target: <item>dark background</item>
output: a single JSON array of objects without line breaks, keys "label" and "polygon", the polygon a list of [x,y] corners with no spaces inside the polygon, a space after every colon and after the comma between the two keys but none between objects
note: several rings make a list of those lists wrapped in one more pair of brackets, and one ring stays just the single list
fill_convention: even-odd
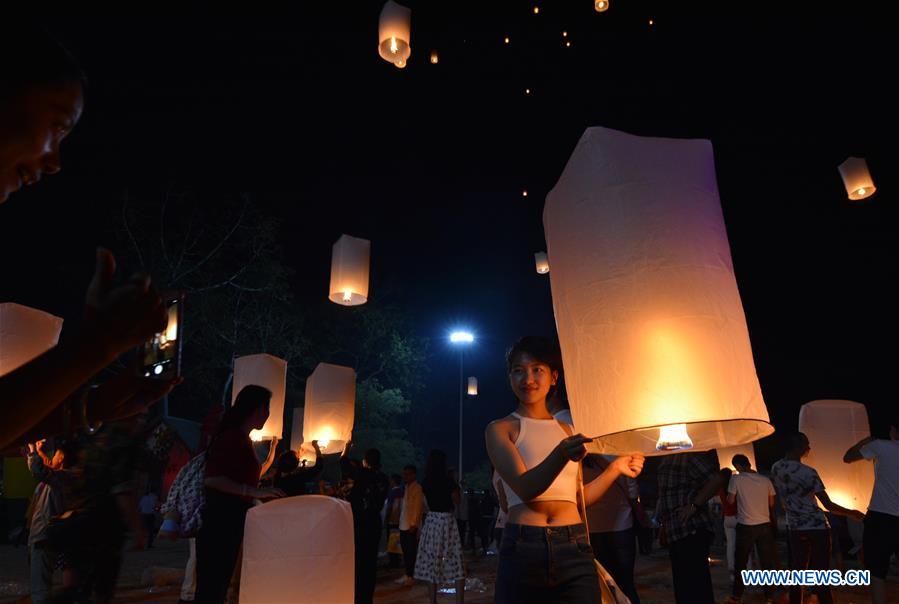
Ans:
[{"label": "dark background", "polygon": [[[896,38],[884,9],[858,2],[784,9],[783,4],[616,1],[608,13],[596,14],[590,0],[543,2],[407,2],[412,8],[412,56],[405,71],[396,69],[377,55],[377,24],[381,1],[295,3],[291,10],[256,4],[252,14],[162,8],[143,14],[59,13],[45,16],[46,25],[81,59],[90,80],[85,117],[65,144],[63,173],[16,195],[0,210],[0,252],[4,261],[0,296],[77,320],[96,244],[112,245],[105,226],[127,190],[159,195],[170,187],[188,188],[211,204],[225,195],[249,191],[266,211],[281,219],[285,262],[295,269],[294,289],[299,305],[325,304],[332,244],[342,232],[372,240],[371,295],[404,310],[419,336],[431,338],[429,385],[409,416],[411,433],[418,447],[444,446],[455,459],[458,418],[458,353],[445,339],[452,326],[468,326],[479,339],[466,353],[466,374],[480,377],[480,396],[466,401],[466,469],[483,460],[482,429],[489,420],[509,412],[514,402],[504,378],[503,352],[519,335],[552,333],[554,326],[548,278],[533,271],[533,253],[545,249],[541,218],[543,202],[586,126],[602,125],[644,135],[710,138],[714,145],[722,203],[760,380],[773,423],[780,430],[795,429],[799,405],[817,398],[848,398],[866,403],[876,434],[888,413],[895,413],[894,370],[897,197]],[[866,158],[879,191],[863,202],[849,202],[836,168],[850,154]],[[771,443],[758,453],[763,468],[781,451]],[[431,49],[440,52],[437,66],[428,62]]]}]

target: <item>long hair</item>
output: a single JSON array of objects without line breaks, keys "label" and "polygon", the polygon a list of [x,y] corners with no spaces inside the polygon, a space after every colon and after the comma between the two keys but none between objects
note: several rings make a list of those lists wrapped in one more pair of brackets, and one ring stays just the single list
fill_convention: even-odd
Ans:
[{"label": "long hair", "polygon": [[240,427],[243,423],[255,413],[261,406],[269,404],[272,394],[270,390],[261,386],[255,385],[247,385],[238,394],[232,406],[225,411],[218,429],[217,434],[220,434],[226,430]]},{"label": "long hair", "polygon": [[513,366],[522,354],[526,354],[536,360],[549,366],[551,370],[558,373],[557,385],[551,386],[547,395],[547,399],[561,393],[560,403],[563,408],[568,408],[567,393],[564,389],[564,375],[561,352],[557,341],[543,336],[524,336],[512,345],[508,351],[506,357],[507,372],[511,372]]},{"label": "long hair", "polygon": [[434,449],[430,452],[426,463],[424,480],[428,482],[448,480],[446,454],[443,450]]}]

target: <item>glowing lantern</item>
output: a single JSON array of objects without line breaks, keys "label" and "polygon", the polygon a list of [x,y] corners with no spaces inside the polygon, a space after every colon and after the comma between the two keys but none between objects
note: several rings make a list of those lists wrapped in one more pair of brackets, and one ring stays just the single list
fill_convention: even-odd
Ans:
[{"label": "glowing lantern", "polygon": [[838,168],[850,200],[861,200],[871,196],[876,190],[872,179],[867,167],[865,159],[861,158],[849,157]]},{"label": "glowing lantern", "polygon": [[758,470],[755,458],[754,447],[752,443],[748,443],[741,445],[718,449],[717,454],[720,468],[729,468],[733,471],[736,471],[732,463],[733,456],[740,454],[746,455],[753,470]]},{"label": "glowing lantern", "polygon": [[540,274],[544,274],[548,273],[550,269],[547,254],[544,252],[535,253],[536,272]]},{"label": "glowing lantern", "polygon": [[470,396],[474,396],[478,394],[478,382],[476,377],[469,377],[468,379],[467,394]]},{"label": "glowing lantern", "polygon": [[315,602],[321,604],[344,604],[354,600],[354,533],[352,511],[348,502],[332,497],[317,495],[306,495],[275,500],[252,508],[246,513],[239,600],[241,604],[278,604]]},{"label": "glowing lantern", "polygon": [[437,51],[432,51],[430,56],[430,60],[431,64],[438,64],[439,60],[439,57]]},{"label": "glowing lantern", "polygon": [[403,68],[411,54],[410,40],[411,28],[411,10],[391,0],[388,0],[382,8],[379,21],[379,54],[382,58],[398,67]]},{"label": "glowing lantern", "polygon": [[297,450],[299,462],[301,467],[312,467],[316,461],[316,453],[312,443],[302,443]]},{"label": "glowing lantern", "polygon": [[262,429],[251,431],[250,436],[253,441],[271,440],[273,436],[282,439],[284,410],[286,387],[286,373],[287,365],[286,361],[268,354],[258,354],[235,358],[234,364],[234,373],[232,389],[232,404],[241,390],[247,385],[257,385],[266,388],[272,392],[269,417]]},{"label": "glowing lantern", "polygon": [[351,440],[354,420],[355,386],[356,374],[352,368],[320,362],[306,382],[303,431],[303,440],[306,444],[317,439],[323,454],[341,453],[347,441]]},{"label": "glowing lantern", "polygon": [[595,0],[594,7],[597,12],[604,12],[609,9],[611,0]]},{"label": "glowing lantern", "polygon": [[811,449],[809,454],[802,462],[816,469],[831,500],[849,509],[866,510],[872,493],[874,482],[873,464],[860,462],[846,465],[842,459],[847,450],[863,438],[870,436],[869,422],[865,406],[861,403],[845,400],[817,400],[803,405],[800,410],[798,430],[807,436]]},{"label": "glowing lantern", "polygon": [[718,195],[712,151],[709,141],[643,138],[603,128],[590,128],[584,133],[554,189],[548,194],[543,218],[549,255],[553,257],[551,288],[571,407],[580,432],[595,438],[591,451],[617,455],[635,450],[650,454],[690,448],[704,450],[752,442],[773,432],[757,378]]},{"label": "glowing lantern", "polygon": [[63,319],[39,310],[13,303],[1,303],[0,308],[0,376],[11,372],[56,346],[63,323]]},{"label": "glowing lantern", "polygon": [[343,234],[332,248],[331,278],[329,292],[329,300],[339,304],[351,306],[367,303],[369,283],[370,241]]}]

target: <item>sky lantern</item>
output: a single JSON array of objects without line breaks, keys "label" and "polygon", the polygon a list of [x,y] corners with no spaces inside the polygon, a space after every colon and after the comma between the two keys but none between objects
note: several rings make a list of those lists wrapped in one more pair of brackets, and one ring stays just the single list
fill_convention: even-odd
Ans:
[{"label": "sky lantern", "polygon": [[1,303],[0,308],[0,376],[11,372],[56,346],[63,324],[63,319],[36,309],[14,303]]},{"label": "sky lantern", "polygon": [[716,182],[712,148],[709,141],[638,137],[602,127],[586,129],[544,207],[544,225],[549,254],[552,258],[551,290],[572,413],[579,431],[594,438],[592,452],[618,455],[636,450],[650,455],[690,449],[700,451],[748,443],[773,433],[755,370],[747,327],[734,273]]},{"label": "sky lantern", "polygon": [[467,394],[470,396],[476,396],[478,393],[478,381],[476,377],[473,376],[468,378],[467,389]]},{"label": "sky lantern", "polygon": [[245,604],[299,604],[310,602],[321,604],[343,604],[354,601],[354,534],[352,510],[349,503],[337,498],[319,495],[305,495],[274,500],[251,508],[246,514],[240,586],[240,603]]},{"label": "sky lantern", "polygon": [[366,303],[368,298],[370,261],[370,241],[343,234],[333,246],[332,251],[331,278],[329,292],[329,300],[338,304],[350,306],[360,305]]},{"label": "sky lantern", "polygon": [[596,12],[603,12],[607,11],[610,7],[611,0],[594,0],[594,7]]},{"label": "sky lantern", "polygon": [[355,371],[349,367],[325,363],[320,363],[306,381],[303,432],[303,443],[310,443],[314,440],[318,440],[319,446],[323,454],[341,453],[347,441],[351,440],[354,421],[354,412],[356,381]]},{"label": "sky lantern", "polygon": [[277,357],[267,354],[258,354],[235,358],[234,364],[234,373],[232,389],[232,404],[241,390],[247,385],[257,385],[269,389],[272,393],[269,418],[261,430],[252,430],[250,434],[251,439],[255,441],[271,440],[274,436],[281,440],[283,436],[283,422],[286,388],[286,378],[287,362]]},{"label": "sky lantern", "polygon": [[439,62],[439,57],[438,53],[435,49],[434,51],[431,51],[430,58],[431,65],[432,64],[438,64]]},{"label": "sky lantern", "polygon": [[848,449],[863,438],[871,436],[866,408],[863,404],[847,400],[817,400],[805,404],[800,408],[798,429],[807,436],[812,450],[803,462],[816,469],[831,500],[847,508],[866,511],[875,484],[873,463],[861,462],[845,464],[842,457]]},{"label": "sky lantern", "polygon": [[849,157],[838,168],[850,200],[861,200],[873,195],[876,189],[864,158]]},{"label": "sky lantern", "polygon": [[546,252],[537,252],[535,255],[536,272],[540,274],[547,274],[550,270],[548,258]]},{"label": "sky lantern", "polygon": [[411,54],[411,9],[397,3],[392,0],[388,0],[384,5],[380,14],[379,25],[379,54],[382,58],[400,68],[404,68]]},{"label": "sky lantern", "polygon": [[732,461],[733,457],[738,454],[746,455],[753,470],[757,470],[754,448],[753,443],[746,443],[746,444],[723,448],[719,448],[716,452],[718,457],[720,468],[728,468],[735,471]]}]

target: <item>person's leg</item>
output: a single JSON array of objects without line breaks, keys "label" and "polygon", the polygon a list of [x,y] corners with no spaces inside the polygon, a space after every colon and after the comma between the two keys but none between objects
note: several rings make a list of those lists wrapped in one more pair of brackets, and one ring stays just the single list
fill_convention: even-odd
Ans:
[{"label": "person's leg", "polygon": [[146,548],[149,549],[153,547],[153,542],[155,535],[155,515],[151,514],[143,514],[142,516],[146,538]]},{"label": "person's leg", "polygon": [[636,536],[634,528],[613,533],[615,541],[615,549],[617,553],[618,563],[620,570],[620,576],[613,576],[621,589],[628,597],[633,604],[640,604],[640,600],[635,587],[634,578],[634,572],[636,556]]},{"label": "person's leg", "polygon": [[863,544],[865,567],[871,574],[871,595],[873,604],[884,604],[886,600],[886,585],[885,580],[889,568],[890,558],[894,548],[893,539],[899,538],[899,534],[891,530],[886,515],[868,511],[864,521]]},{"label": "person's leg", "polygon": [[185,567],[185,573],[180,595],[180,600],[187,602],[195,600],[196,591],[197,587],[196,582],[196,563],[197,559],[196,548],[196,538],[188,538],[189,546],[189,557]]},{"label": "person's leg", "polygon": [[208,499],[204,510],[202,527],[196,541],[197,563],[197,590],[194,601],[203,604],[222,604],[225,600],[243,540],[244,526],[247,507],[240,501],[229,501],[237,498],[223,496]]},{"label": "person's leg", "polygon": [[53,557],[49,551],[43,548],[39,547],[30,546],[30,599],[35,604],[45,604],[49,601],[52,587],[53,567]]},{"label": "person's leg", "polygon": [[736,526],[737,525],[736,516],[726,516],[724,519],[724,529],[726,545],[726,555],[727,567],[730,573],[734,573],[735,563]]},{"label": "person's leg", "polygon": [[[768,523],[759,527],[755,540],[756,549],[758,553],[760,566],[761,570],[777,570],[779,566],[777,559],[776,544],[772,525]],[[763,587],[766,598],[774,598],[774,586],[765,586]]]},{"label": "person's leg", "polygon": [[[791,570],[804,570],[808,565],[808,558],[810,554],[809,539],[805,531],[795,530],[788,531],[788,537],[790,564],[789,565]],[[803,596],[803,587],[794,585],[789,587],[789,596],[790,604],[802,604]]]},{"label": "person's leg", "polygon": [[732,591],[733,596],[737,598],[741,598],[745,588],[742,578],[742,571],[745,570],[750,553],[754,547],[755,533],[754,527],[738,524],[735,529],[734,577]]},{"label": "person's leg", "polygon": [[595,551],[587,541],[586,530],[582,527],[571,529],[564,541],[557,538],[550,540],[548,561],[549,581],[548,589],[551,595],[548,599],[539,601],[550,601],[560,604],[600,604],[602,597],[600,587],[600,579],[594,558]]},{"label": "person's leg", "polygon": [[[832,552],[831,537],[831,533],[829,529],[821,529],[819,530],[811,531],[810,549],[809,568],[815,570],[829,570]],[[833,604],[832,594],[829,586],[823,585],[814,587],[814,591],[817,595],[820,604]]]},{"label": "person's leg", "polygon": [[699,532],[674,542],[669,547],[669,551],[674,579],[675,597],[677,604],[714,604],[714,598],[708,561],[709,546],[711,534],[706,531],[700,530]]}]

